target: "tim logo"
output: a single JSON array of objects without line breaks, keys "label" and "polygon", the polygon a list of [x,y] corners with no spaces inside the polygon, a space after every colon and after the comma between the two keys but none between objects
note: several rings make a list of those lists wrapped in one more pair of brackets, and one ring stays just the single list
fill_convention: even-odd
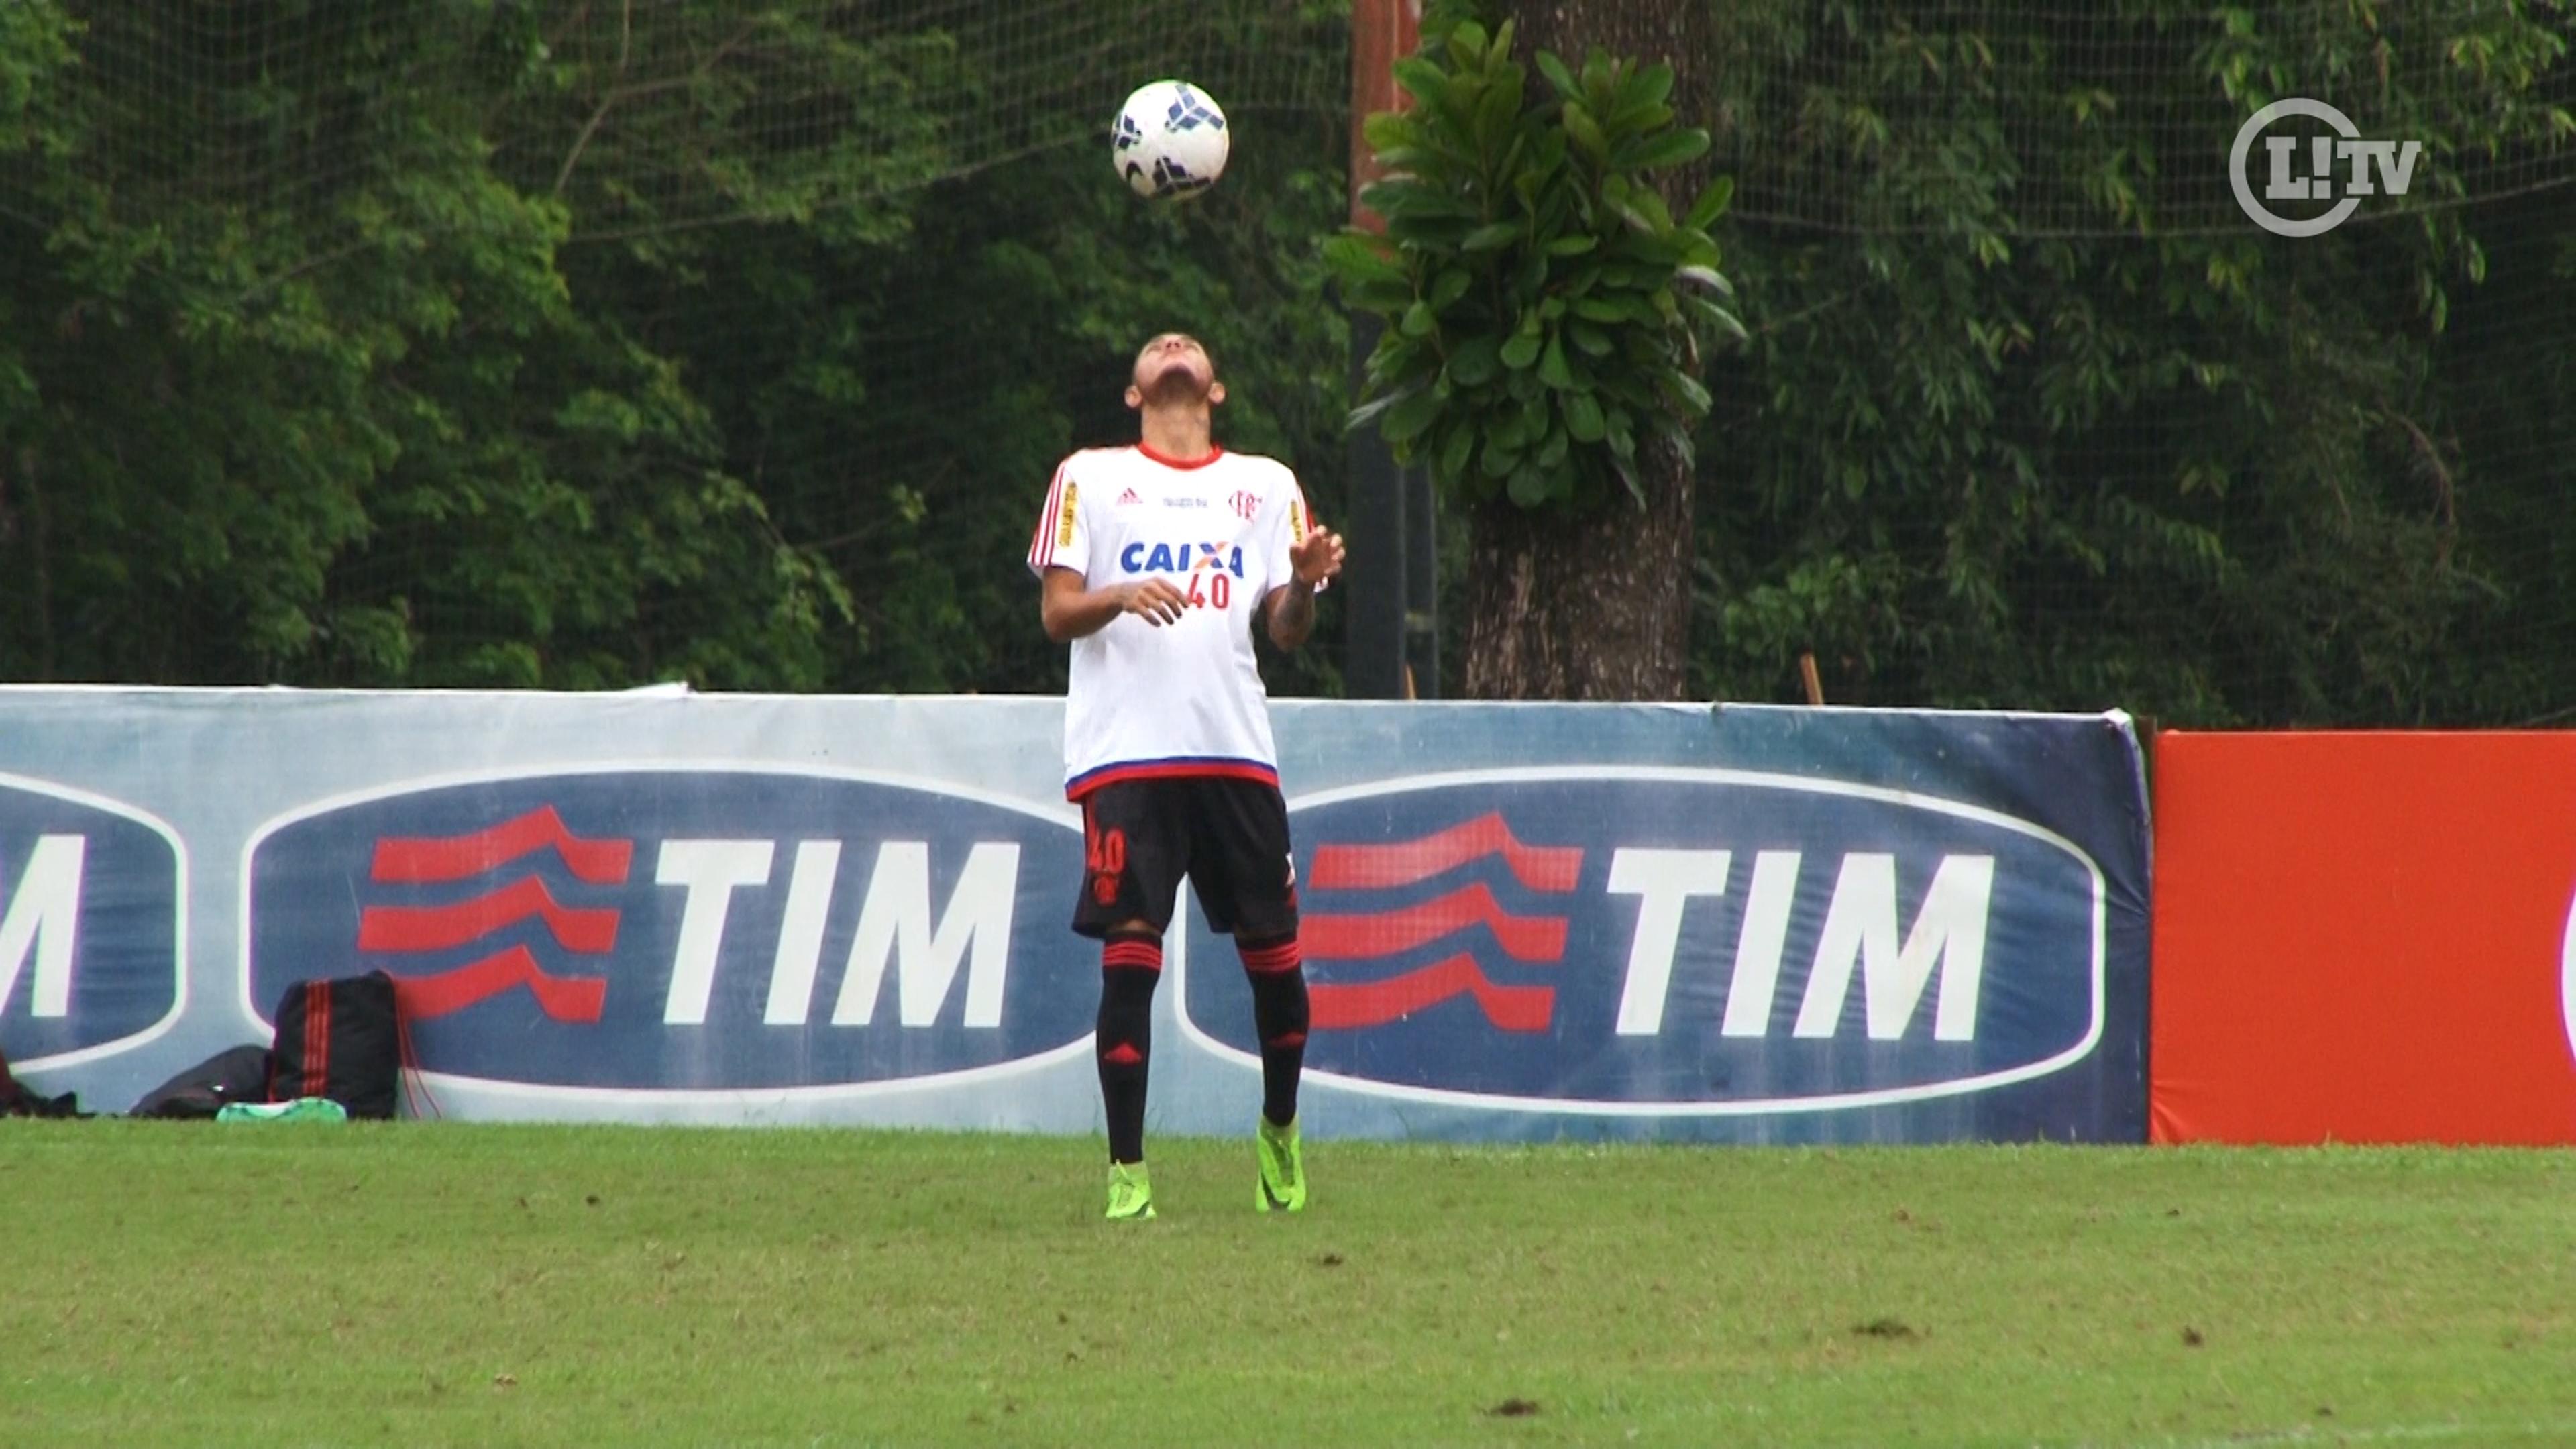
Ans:
[{"label": "tim logo", "polygon": [[175,832],[152,816],[98,796],[36,780],[0,775],[0,1051],[19,1072],[67,1066],[141,1046],[174,1026],[184,1000],[184,851]]},{"label": "tim logo", "polygon": [[585,839],[573,834],[550,803],[473,834],[438,837],[388,836],[374,842],[367,878],[372,886],[436,886],[499,877],[492,889],[441,904],[365,904],[361,909],[357,939],[359,952],[377,954],[405,986],[405,1005],[416,1019],[444,1016],[524,987],[540,1013],[550,1020],[590,1024],[601,1018],[608,983],[600,976],[551,974],[525,941],[513,941],[460,966],[413,974],[412,962],[432,963],[454,949],[503,941],[520,922],[535,921],[544,927],[541,943],[570,958],[613,955],[620,917],[617,907],[568,907],[550,891],[538,858],[549,851],[578,886],[625,885],[635,846],[631,839]]},{"label": "tim logo", "polygon": [[[1292,806],[1313,1017],[1308,1069],[1374,1094],[1474,1105],[1617,1114],[1752,1114],[1881,1105],[1978,1091],[2047,1074],[2081,1061],[2102,1035],[2105,901],[2098,869],[2074,846],[2032,824],[1976,807],[1839,782],[1718,770],[1602,768],[1441,775],[1308,797]],[[1213,1050],[1253,1060],[1249,997],[1231,947],[1193,918],[1181,957],[1185,1026]]]},{"label": "tim logo", "polygon": [[846,1085],[985,1071],[1081,1046],[1095,1007],[1081,973],[1033,970],[1039,952],[1063,947],[1063,887],[1081,868],[1076,823],[995,798],[915,782],[750,770],[668,768],[439,783],[329,804],[265,826],[247,847],[245,1007],[258,1016],[292,981],[382,968],[401,982],[422,1067],[450,1075],[567,1088],[750,1090]]},{"label": "tim logo", "polygon": [[1464,997],[1495,1030],[1517,1033],[1545,1032],[1554,1018],[1556,987],[1551,984],[1503,985],[1485,977],[1472,948],[1477,927],[1510,962],[1536,967],[1556,967],[1564,957],[1569,922],[1561,915],[1513,915],[1471,867],[1493,858],[1519,887],[1534,896],[1571,893],[1580,877],[1582,849],[1530,847],[1514,837],[1501,813],[1491,811],[1456,826],[1416,840],[1375,844],[1326,843],[1314,851],[1309,900],[1326,891],[1334,901],[1361,902],[1372,892],[1403,891],[1429,881],[1465,883],[1391,911],[1314,911],[1303,918],[1301,945],[1311,960],[1355,967],[1330,975],[1366,976],[1364,964],[1409,957],[1427,943],[1440,943],[1444,952],[1433,964],[1401,969],[1378,979],[1318,980],[1311,987],[1313,1024],[1318,1031],[1386,1026],[1436,1003]]}]

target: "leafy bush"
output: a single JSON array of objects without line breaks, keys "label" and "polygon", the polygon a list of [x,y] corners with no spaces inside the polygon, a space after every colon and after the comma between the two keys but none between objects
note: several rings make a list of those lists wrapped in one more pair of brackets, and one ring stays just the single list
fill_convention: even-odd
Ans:
[{"label": "leafy bush", "polygon": [[1535,57],[1549,92],[1529,102],[1526,69],[1511,56],[1513,25],[1488,32],[1470,20],[1394,68],[1397,80],[1420,104],[1411,112],[1372,115],[1364,130],[1389,178],[1365,189],[1361,201],[1386,219],[1384,238],[1356,229],[1325,244],[1349,304],[1386,319],[1351,426],[1375,421],[1401,461],[1424,460],[1451,496],[1479,503],[1501,494],[1523,508],[1597,503],[1617,479],[1642,503],[1635,465],[1641,438],[1661,437],[1687,463],[1691,427],[1711,401],[1696,375],[1702,331],[1743,336],[1739,320],[1715,298],[1732,296],[1707,229],[1727,206],[1732,182],[1714,180],[1677,219],[1648,178],[1699,159],[1710,147],[1705,131],[1674,126],[1673,71],[1592,52],[1578,75],[1546,51]]}]

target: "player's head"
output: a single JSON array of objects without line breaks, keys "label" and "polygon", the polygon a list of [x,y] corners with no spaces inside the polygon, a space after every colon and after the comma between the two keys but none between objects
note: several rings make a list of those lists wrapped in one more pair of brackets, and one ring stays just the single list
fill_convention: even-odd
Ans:
[{"label": "player's head", "polygon": [[1225,400],[1224,384],[1216,379],[1214,363],[1203,344],[1186,333],[1170,332],[1155,336],[1137,353],[1125,397],[1128,407],[1218,405]]}]

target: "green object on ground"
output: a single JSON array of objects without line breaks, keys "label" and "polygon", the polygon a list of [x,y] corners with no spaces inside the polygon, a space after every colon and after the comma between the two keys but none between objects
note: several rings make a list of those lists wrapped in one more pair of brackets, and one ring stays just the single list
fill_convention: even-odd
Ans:
[{"label": "green object on ground", "polygon": [[224,1105],[217,1114],[218,1122],[345,1122],[350,1119],[344,1107],[332,1098],[304,1097],[285,1102],[265,1103],[236,1102]]}]

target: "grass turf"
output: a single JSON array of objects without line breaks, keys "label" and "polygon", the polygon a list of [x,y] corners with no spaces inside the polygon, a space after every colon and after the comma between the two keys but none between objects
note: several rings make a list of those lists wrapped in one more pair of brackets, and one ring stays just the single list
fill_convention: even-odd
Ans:
[{"label": "grass turf", "polygon": [[1157,1222],[1106,1226],[1095,1142],[990,1136],[416,1124],[222,1127],[104,1121],[0,1125],[0,1445],[619,1444],[1819,1444],[2576,1443],[2576,1154],[2430,1150],[2235,1151],[2041,1148],[1477,1150],[1321,1142],[1308,1148],[1316,1205],[1300,1218],[1255,1214],[1250,1142],[1156,1142]]}]

